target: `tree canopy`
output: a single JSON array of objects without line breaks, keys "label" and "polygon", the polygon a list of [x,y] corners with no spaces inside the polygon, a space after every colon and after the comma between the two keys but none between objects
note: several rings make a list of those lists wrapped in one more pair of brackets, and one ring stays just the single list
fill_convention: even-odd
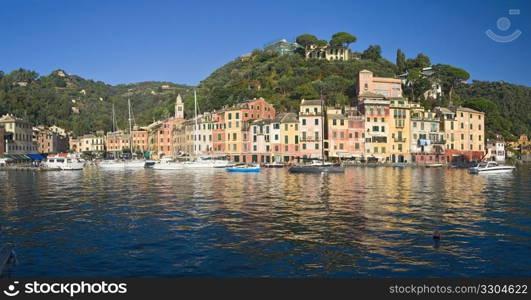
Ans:
[{"label": "tree canopy", "polygon": [[357,38],[353,35],[349,33],[345,32],[338,32],[333,35],[331,41],[330,39],[330,44],[334,46],[340,46],[349,47],[350,43],[356,42]]}]

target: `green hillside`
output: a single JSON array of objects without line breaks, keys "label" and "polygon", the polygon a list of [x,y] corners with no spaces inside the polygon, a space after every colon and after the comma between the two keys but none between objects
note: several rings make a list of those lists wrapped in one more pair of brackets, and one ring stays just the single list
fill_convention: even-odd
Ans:
[{"label": "green hillside", "polygon": [[146,125],[157,119],[165,117],[173,112],[173,106],[177,92],[185,95],[189,92],[191,87],[167,82],[145,82],[112,86],[99,81],[88,80],[75,75],[70,75],[60,69],[46,76],[40,76],[32,71],[20,69],[7,74],[0,72],[0,114],[11,113],[31,120],[33,124],[55,125],[74,131],[75,135],[79,135],[99,130],[112,130],[112,106],[114,102],[118,128],[125,128],[127,124],[127,98],[131,101],[137,125]]},{"label": "green hillside", "polygon": [[[233,104],[243,99],[262,97],[273,103],[279,111],[297,111],[301,98],[318,98],[321,89],[329,105],[339,105],[350,104],[356,95],[357,75],[360,70],[367,69],[373,72],[375,76],[393,77],[408,69],[411,75],[408,81],[412,83],[412,87],[404,87],[404,94],[411,100],[418,101],[428,108],[448,105],[450,93],[454,105],[461,105],[485,111],[490,119],[486,126],[488,137],[500,134],[510,141],[520,134],[531,132],[531,88],[503,82],[484,82],[474,81],[469,84],[458,83],[469,78],[468,73],[461,69],[441,64],[431,66],[438,72],[433,76],[443,83],[443,96],[436,99],[424,99],[422,95],[430,85],[425,79],[418,77],[418,69],[431,65],[429,58],[421,53],[415,58],[406,59],[400,49],[398,53],[402,58],[401,67],[379,56],[379,46],[369,46],[378,48],[376,55],[366,55],[367,50],[359,55],[360,59],[345,61],[330,61],[313,59],[305,60],[301,54],[281,55],[256,49],[250,57],[238,58],[219,68],[198,85],[199,107],[211,109]],[[192,98],[190,94],[184,99],[189,110],[192,106]],[[493,104],[495,109],[489,110]]]},{"label": "green hillside", "polygon": [[[249,98],[263,97],[275,105],[278,111],[297,112],[301,98],[318,98],[322,92],[329,105],[349,105],[356,96],[357,76],[359,71],[366,69],[381,77],[391,77],[408,72],[407,84],[404,88],[404,95],[413,101],[418,101],[428,108],[447,105],[451,102],[483,111],[487,114],[487,132],[488,138],[500,133],[509,141],[522,134],[531,132],[531,88],[504,82],[488,82],[474,81],[468,84],[459,83],[471,77],[466,71],[452,66],[440,64],[432,66],[429,57],[421,53],[414,58],[407,59],[402,51],[398,50],[396,64],[381,57],[381,48],[374,44],[361,53],[352,53],[355,58],[347,61],[331,61],[305,58],[301,51],[288,55],[280,55],[270,51],[254,50],[251,55],[238,58],[217,69],[197,86],[199,111],[211,111]],[[0,115],[8,112],[30,119],[34,124],[57,125],[73,131],[79,135],[98,130],[111,130],[111,109],[114,102],[119,127],[125,128],[127,121],[127,99],[131,99],[137,125],[144,125],[173,114],[175,98],[178,92],[184,97],[186,117],[192,116],[194,105],[192,87],[168,82],[145,82],[112,86],[99,81],[89,80],[57,70],[46,76],[38,76],[36,72],[20,69],[7,74],[0,72]],[[424,99],[423,94],[431,85],[427,79],[419,75],[421,68],[431,66],[436,71],[432,78],[442,83],[443,96],[436,99]],[[327,41],[319,40],[320,44],[327,45]]]}]

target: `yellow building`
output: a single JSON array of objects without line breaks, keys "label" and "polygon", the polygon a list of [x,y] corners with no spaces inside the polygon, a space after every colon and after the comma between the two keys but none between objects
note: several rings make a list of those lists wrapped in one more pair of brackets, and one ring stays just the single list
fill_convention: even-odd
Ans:
[{"label": "yellow building", "polygon": [[388,120],[389,124],[390,144],[390,157],[389,161],[395,163],[410,162],[410,145],[409,141],[410,133],[410,109],[411,107],[407,100],[402,98],[390,98],[390,105],[389,107],[390,111]]},{"label": "yellow building", "polygon": [[10,114],[6,114],[0,118],[0,126],[4,128],[5,132],[4,135],[6,136],[5,145],[5,154],[33,154],[37,153],[37,144],[33,140],[33,127],[31,123],[27,121]]},{"label": "yellow building", "polygon": [[243,151],[243,147],[242,142],[243,138],[242,129],[243,125],[242,120],[242,109],[238,107],[226,108],[224,112],[224,117],[225,123],[224,125],[226,138],[225,141],[225,145],[226,153],[233,156]]},{"label": "yellow building", "polygon": [[461,107],[457,107],[452,109],[437,107],[436,111],[440,117],[442,128],[445,134],[445,142],[447,161],[450,162],[465,160],[466,161],[481,160],[485,154],[485,140],[484,113],[469,108]]}]

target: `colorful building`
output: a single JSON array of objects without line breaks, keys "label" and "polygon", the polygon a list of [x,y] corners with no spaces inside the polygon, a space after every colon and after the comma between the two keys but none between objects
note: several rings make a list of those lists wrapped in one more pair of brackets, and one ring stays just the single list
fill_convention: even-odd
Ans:
[{"label": "colorful building", "polygon": [[486,153],[485,160],[487,160],[499,162],[504,162],[506,157],[505,143],[503,140],[499,139],[494,139],[496,140],[488,140],[486,144]]},{"label": "colorful building", "polygon": [[325,157],[332,158],[347,158],[351,156],[351,155],[347,149],[348,141],[348,120],[347,116],[343,114],[341,110],[336,108],[327,108],[326,112],[327,130],[328,135],[325,141]]},{"label": "colorful building", "polygon": [[365,120],[364,116],[360,114],[358,110],[354,107],[345,107],[345,114],[347,115],[348,127],[347,134],[348,132],[347,149],[348,153],[350,154],[350,158],[358,161],[365,160]]},{"label": "colorful building", "polygon": [[323,126],[321,123],[323,119],[322,108],[322,100],[308,100],[302,99],[300,106],[299,117],[300,138],[301,145],[300,154],[302,158],[316,158],[321,159],[322,157],[321,140],[324,135],[323,132]]},{"label": "colorful building", "polygon": [[380,94],[368,93],[363,93],[358,96],[358,108],[365,118],[365,156],[368,161],[377,162],[383,162],[388,161],[390,145],[389,136],[389,127],[390,101]]},{"label": "colorful building", "polygon": [[5,154],[37,154],[37,144],[33,141],[33,127],[30,122],[17,117],[11,114],[6,114],[0,118],[0,127],[3,127],[5,131],[4,136]]},{"label": "colorful building", "polygon": [[436,110],[441,120],[442,129],[444,130],[446,143],[445,152],[447,162],[480,161],[485,154],[484,113],[469,108],[459,107],[452,108],[452,109],[437,107]]},{"label": "colorful building", "polygon": [[52,129],[44,126],[38,126],[33,128],[33,139],[37,146],[37,152],[45,154],[60,153],[67,152],[69,143],[65,130],[60,130],[60,128],[56,127]]},{"label": "colorful building", "polygon": [[271,145],[273,149],[272,153],[273,161],[280,162],[293,162],[299,159],[300,153],[299,122],[296,113],[280,113],[272,120],[271,124],[273,128],[272,132],[274,139]]},{"label": "colorful building", "polygon": [[403,163],[411,160],[410,155],[410,104],[406,99],[400,98],[390,98],[390,104],[389,109],[390,111],[388,121],[389,119],[390,149],[390,162],[395,163]]},{"label": "colorful building", "polygon": [[378,94],[390,98],[402,98],[402,90],[401,86],[402,82],[400,79],[379,77],[375,77],[371,71],[367,70],[361,70],[358,75],[358,96],[365,93],[369,93]]},{"label": "colorful building", "polygon": [[411,162],[414,163],[428,164],[433,163],[446,163],[444,131],[441,128],[441,123],[440,119],[435,112],[427,111],[418,104],[412,104],[411,111],[411,131],[409,136],[410,138],[410,148]]}]

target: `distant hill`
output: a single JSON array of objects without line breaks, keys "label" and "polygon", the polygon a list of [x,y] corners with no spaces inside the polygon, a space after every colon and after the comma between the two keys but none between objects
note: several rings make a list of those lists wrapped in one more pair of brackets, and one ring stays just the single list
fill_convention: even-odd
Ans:
[{"label": "distant hill", "polygon": [[9,112],[21,117],[27,118],[35,124],[56,125],[73,131],[78,135],[98,130],[103,130],[107,131],[112,129],[112,106],[114,102],[118,128],[127,128],[127,98],[131,100],[136,123],[140,125],[146,125],[157,119],[173,114],[174,106],[173,106],[177,93],[184,95],[190,92],[192,87],[168,82],[143,82],[131,84],[109,85],[102,82],[85,79],[79,76],[67,74],[64,70],[57,70],[46,76],[40,76],[32,71],[20,69],[7,74],[0,72],[0,115]]},{"label": "distant hill", "polygon": [[[125,128],[127,124],[127,98],[131,100],[137,124],[144,125],[173,114],[175,97],[180,92],[185,102],[185,116],[192,116],[194,105],[192,87],[168,82],[143,82],[131,84],[109,85],[99,81],[89,80],[57,70],[46,76],[38,76],[36,72],[20,69],[5,75],[0,71],[0,114],[8,112],[30,119],[34,124],[57,125],[73,131],[78,135],[97,130],[111,130],[111,109],[114,102],[119,127]],[[250,98],[263,97],[272,103],[278,111],[297,112],[301,98],[319,98],[321,89],[329,105],[349,105],[356,96],[357,77],[360,70],[367,69],[382,77],[393,77],[402,72],[398,66],[378,55],[365,55],[369,49],[355,59],[347,61],[307,60],[300,54],[280,55],[273,52],[256,50],[250,55],[238,58],[217,69],[199,84],[197,88],[199,112],[210,111]],[[531,87],[516,85],[504,82],[490,82],[475,81],[467,84],[457,84],[452,94],[454,103],[486,111],[488,121],[486,125],[488,137],[500,134],[510,140],[521,134],[531,134]],[[417,99],[427,108],[448,104],[447,96],[436,99]],[[406,64],[429,64],[429,57],[419,54],[416,59],[407,59]]]},{"label": "distant hill", "polygon": [[[339,105],[350,104],[356,95],[357,77],[360,70],[367,69],[373,72],[375,76],[393,77],[401,73],[395,64],[381,57],[370,59],[361,59],[345,61],[331,61],[311,59],[307,60],[300,54],[280,55],[270,52],[255,50],[252,55],[236,59],[219,68],[198,85],[198,95],[200,107],[219,108],[225,105],[230,105],[243,99],[262,97],[272,102],[279,111],[297,111],[301,98],[318,98],[321,88],[329,105]],[[490,137],[500,133],[510,140],[521,134],[531,132],[531,88],[503,82],[485,82],[475,81],[469,84],[457,84],[454,93],[454,103],[460,105],[468,105],[467,99],[482,98],[494,101],[500,113],[496,124],[487,123],[487,130]],[[444,96],[434,100],[418,99],[427,108],[448,104],[448,97]],[[189,106],[192,102],[189,94],[185,101]],[[423,59],[429,62],[429,58],[422,55]],[[409,59],[410,63],[415,64],[414,59]]]}]

